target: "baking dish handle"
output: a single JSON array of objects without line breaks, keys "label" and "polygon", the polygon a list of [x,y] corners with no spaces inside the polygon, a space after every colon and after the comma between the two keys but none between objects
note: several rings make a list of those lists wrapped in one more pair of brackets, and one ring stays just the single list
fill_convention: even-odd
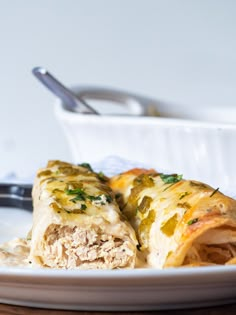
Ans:
[{"label": "baking dish handle", "polygon": [[99,100],[110,101],[116,103],[122,104],[128,108],[131,115],[144,116],[158,116],[158,110],[157,112],[159,101],[149,98],[133,93],[128,92],[121,90],[111,88],[107,88],[88,86],[79,86],[74,89],[77,96],[82,99],[86,100],[89,104],[89,99],[94,100]]}]

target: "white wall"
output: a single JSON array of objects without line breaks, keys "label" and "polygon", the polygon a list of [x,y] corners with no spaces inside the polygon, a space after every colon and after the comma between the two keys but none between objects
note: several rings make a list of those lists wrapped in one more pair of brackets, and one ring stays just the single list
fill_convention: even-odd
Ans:
[{"label": "white wall", "polygon": [[66,141],[59,126],[54,118],[53,107],[54,98],[31,74],[32,67],[41,65],[47,68],[69,86],[77,83],[107,85],[145,94],[164,100],[193,106],[211,104],[218,106],[231,105],[236,107],[236,1],[224,0],[103,0],[42,0],[38,1],[26,0],[0,0],[0,176],[14,169],[20,174],[26,174],[44,164],[49,158],[71,159]]}]

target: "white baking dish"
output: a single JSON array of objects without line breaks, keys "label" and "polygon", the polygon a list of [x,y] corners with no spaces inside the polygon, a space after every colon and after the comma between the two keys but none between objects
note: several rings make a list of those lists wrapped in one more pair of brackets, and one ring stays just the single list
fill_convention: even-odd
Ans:
[{"label": "white baking dish", "polygon": [[82,162],[86,161],[91,163],[103,159],[108,156],[118,156],[125,159],[142,162],[148,166],[158,169],[165,169],[171,172],[181,173],[186,178],[205,181],[213,186],[228,189],[232,188],[233,184],[236,188],[236,124],[229,124],[197,121],[182,119],[135,116],[115,116],[109,115],[105,116],[89,115],[83,115],[70,112],[62,107],[62,103],[58,100],[55,107],[56,116],[61,124],[67,138],[73,157],[74,162]]}]

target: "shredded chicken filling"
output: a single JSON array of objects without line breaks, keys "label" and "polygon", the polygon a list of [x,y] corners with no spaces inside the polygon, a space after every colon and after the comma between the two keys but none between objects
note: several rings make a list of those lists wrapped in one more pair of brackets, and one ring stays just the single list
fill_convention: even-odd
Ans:
[{"label": "shredded chicken filling", "polygon": [[224,227],[215,229],[211,229],[202,235],[197,239],[195,241],[187,253],[183,265],[191,264],[224,264],[228,263],[236,257],[236,231],[233,229],[227,229]]},{"label": "shredded chicken filling", "polygon": [[45,234],[45,242],[44,255],[41,259],[44,265],[56,268],[65,268],[69,269],[76,268],[94,268],[101,269],[110,268],[127,267],[133,258],[133,252],[129,247],[128,242],[105,233],[98,227],[92,227],[89,229],[67,226],[62,226],[53,224],[49,226]]},{"label": "shredded chicken filling", "polygon": [[184,261],[184,265],[189,264],[201,263],[218,264],[225,264],[235,257],[236,255],[236,244],[233,244],[229,243],[227,244],[217,244],[213,245],[201,244],[196,244],[193,246],[191,248],[188,252],[186,256]]}]

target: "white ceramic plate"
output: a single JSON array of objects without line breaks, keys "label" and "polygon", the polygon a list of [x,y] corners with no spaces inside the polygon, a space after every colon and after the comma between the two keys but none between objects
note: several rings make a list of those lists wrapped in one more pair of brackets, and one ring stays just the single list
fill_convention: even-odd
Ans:
[{"label": "white ceramic plate", "polygon": [[[236,301],[236,266],[222,266],[220,267],[184,268],[164,270],[141,269],[131,270],[91,271],[50,270],[18,268],[0,268],[0,303],[4,303],[34,307],[77,310],[106,311],[153,310],[208,306],[230,303]],[[0,241],[6,241],[18,236],[24,236],[28,231],[31,225],[31,213],[21,210],[9,208],[0,208]]]}]

